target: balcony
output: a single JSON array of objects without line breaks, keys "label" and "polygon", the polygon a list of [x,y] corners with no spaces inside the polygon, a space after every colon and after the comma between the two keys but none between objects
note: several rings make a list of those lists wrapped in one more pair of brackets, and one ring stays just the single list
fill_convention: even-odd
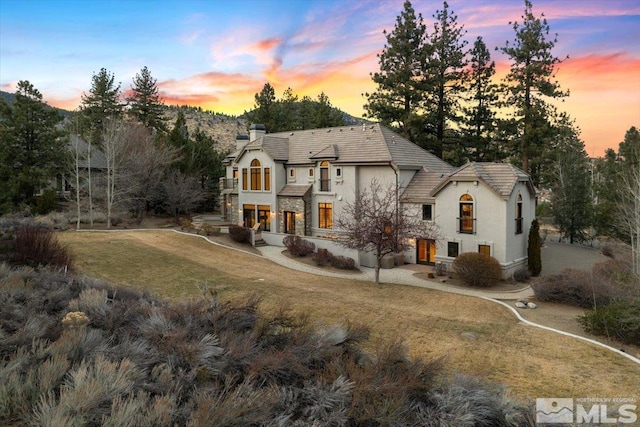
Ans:
[{"label": "balcony", "polygon": [[462,217],[464,218],[457,217],[457,232],[464,234],[476,234],[476,218],[470,218]]},{"label": "balcony", "polygon": [[236,178],[219,178],[219,183],[220,191],[233,189],[237,189],[238,183],[238,179]]}]

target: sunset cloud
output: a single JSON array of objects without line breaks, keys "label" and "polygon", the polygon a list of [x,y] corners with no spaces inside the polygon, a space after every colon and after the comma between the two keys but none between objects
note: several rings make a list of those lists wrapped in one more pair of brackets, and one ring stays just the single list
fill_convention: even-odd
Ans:
[{"label": "sunset cloud", "polygon": [[[17,81],[27,79],[37,87],[50,104],[67,109],[77,109],[83,91],[89,90],[91,74],[103,67],[113,72],[125,91],[130,89],[131,79],[141,67],[147,65],[158,82],[160,94],[167,104],[188,104],[231,114],[239,114],[253,107],[255,94],[269,81],[279,98],[288,86],[299,96],[316,97],[324,91],[334,105],[355,116],[362,115],[364,101],[362,94],[376,89],[369,75],[379,69],[377,54],[381,52],[386,42],[383,31],[392,32],[404,0],[371,1],[367,0],[325,0],[318,2],[231,1],[201,2],[186,1],[154,4],[135,0],[103,2],[84,2],[81,9],[60,0],[38,1],[4,2],[0,22],[0,89],[13,93]],[[535,16],[545,15],[553,35],[558,32],[558,41],[552,53],[560,58],[571,57],[558,66],[557,78],[562,88],[571,91],[571,96],[558,106],[575,118],[590,154],[597,154],[603,145],[616,146],[631,125],[639,126],[640,108],[640,34],[637,29],[640,10],[639,2],[623,0],[534,0],[533,9]],[[509,71],[508,59],[497,48],[516,38],[509,21],[522,21],[523,1],[487,0],[448,0],[449,6],[467,32],[465,38],[471,43],[481,35],[496,62],[497,80]],[[430,0],[412,0],[413,8],[422,15],[430,32],[433,28],[433,14],[443,6]],[[149,18],[144,29],[133,24],[142,17]]]}]

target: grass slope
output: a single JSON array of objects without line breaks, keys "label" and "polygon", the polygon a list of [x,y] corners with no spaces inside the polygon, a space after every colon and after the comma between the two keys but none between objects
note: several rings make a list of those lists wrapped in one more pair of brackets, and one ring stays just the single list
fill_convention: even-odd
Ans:
[{"label": "grass slope", "polygon": [[[273,310],[284,305],[295,311],[308,314],[312,320],[323,324],[348,323],[363,324],[371,328],[371,349],[377,341],[404,339],[409,347],[411,355],[429,360],[442,357],[451,370],[481,376],[505,385],[521,398],[547,397],[551,396],[584,397],[607,396],[640,397],[637,380],[640,368],[628,360],[605,350],[574,339],[522,325],[505,309],[493,303],[473,298],[399,285],[374,285],[368,282],[316,276],[284,268],[261,258],[212,245],[201,239],[165,231],[143,231],[139,232],[89,233],[65,232],[58,237],[68,245],[77,258],[77,269],[90,275],[106,279],[114,283],[147,290],[156,296],[174,299],[197,298],[200,294],[195,284],[207,282],[223,301],[254,294],[262,297],[264,310]],[[473,332],[478,340],[470,340],[460,335],[464,332]]]}]

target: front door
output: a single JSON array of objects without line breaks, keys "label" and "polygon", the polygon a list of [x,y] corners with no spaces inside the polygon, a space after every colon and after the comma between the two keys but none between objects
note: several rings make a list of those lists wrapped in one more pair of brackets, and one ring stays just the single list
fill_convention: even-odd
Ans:
[{"label": "front door", "polygon": [[417,262],[420,264],[435,265],[436,244],[435,240],[427,239],[417,239]]},{"label": "front door", "polygon": [[295,212],[289,211],[285,211],[284,214],[284,232],[290,234],[295,234]]}]

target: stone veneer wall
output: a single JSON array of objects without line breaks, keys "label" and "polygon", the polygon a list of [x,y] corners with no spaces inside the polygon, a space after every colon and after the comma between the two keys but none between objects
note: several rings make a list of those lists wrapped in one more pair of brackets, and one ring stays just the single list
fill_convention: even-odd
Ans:
[{"label": "stone veneer wall", "polygon": [[303,198],[297,197],[279,197],[279,219],[278,230],[284,231],[284,211],[289,211],[296,212],[295,221],[295,230],[297,235],[306,235],[306,220],[305,222],[306,215],[299,215],[305,211],[305,203]]},{"label": "stone veneer wall", "polygon": [[229,216],[229,219],[232,224],[237,224],[239,221],[239,216],[238,209],[239,211],[238,202],[238,196],[233,194],[228,195],[228,198],[229,196],[231,202],[231,206],[229,208],[230,211],[228,212]]}]

